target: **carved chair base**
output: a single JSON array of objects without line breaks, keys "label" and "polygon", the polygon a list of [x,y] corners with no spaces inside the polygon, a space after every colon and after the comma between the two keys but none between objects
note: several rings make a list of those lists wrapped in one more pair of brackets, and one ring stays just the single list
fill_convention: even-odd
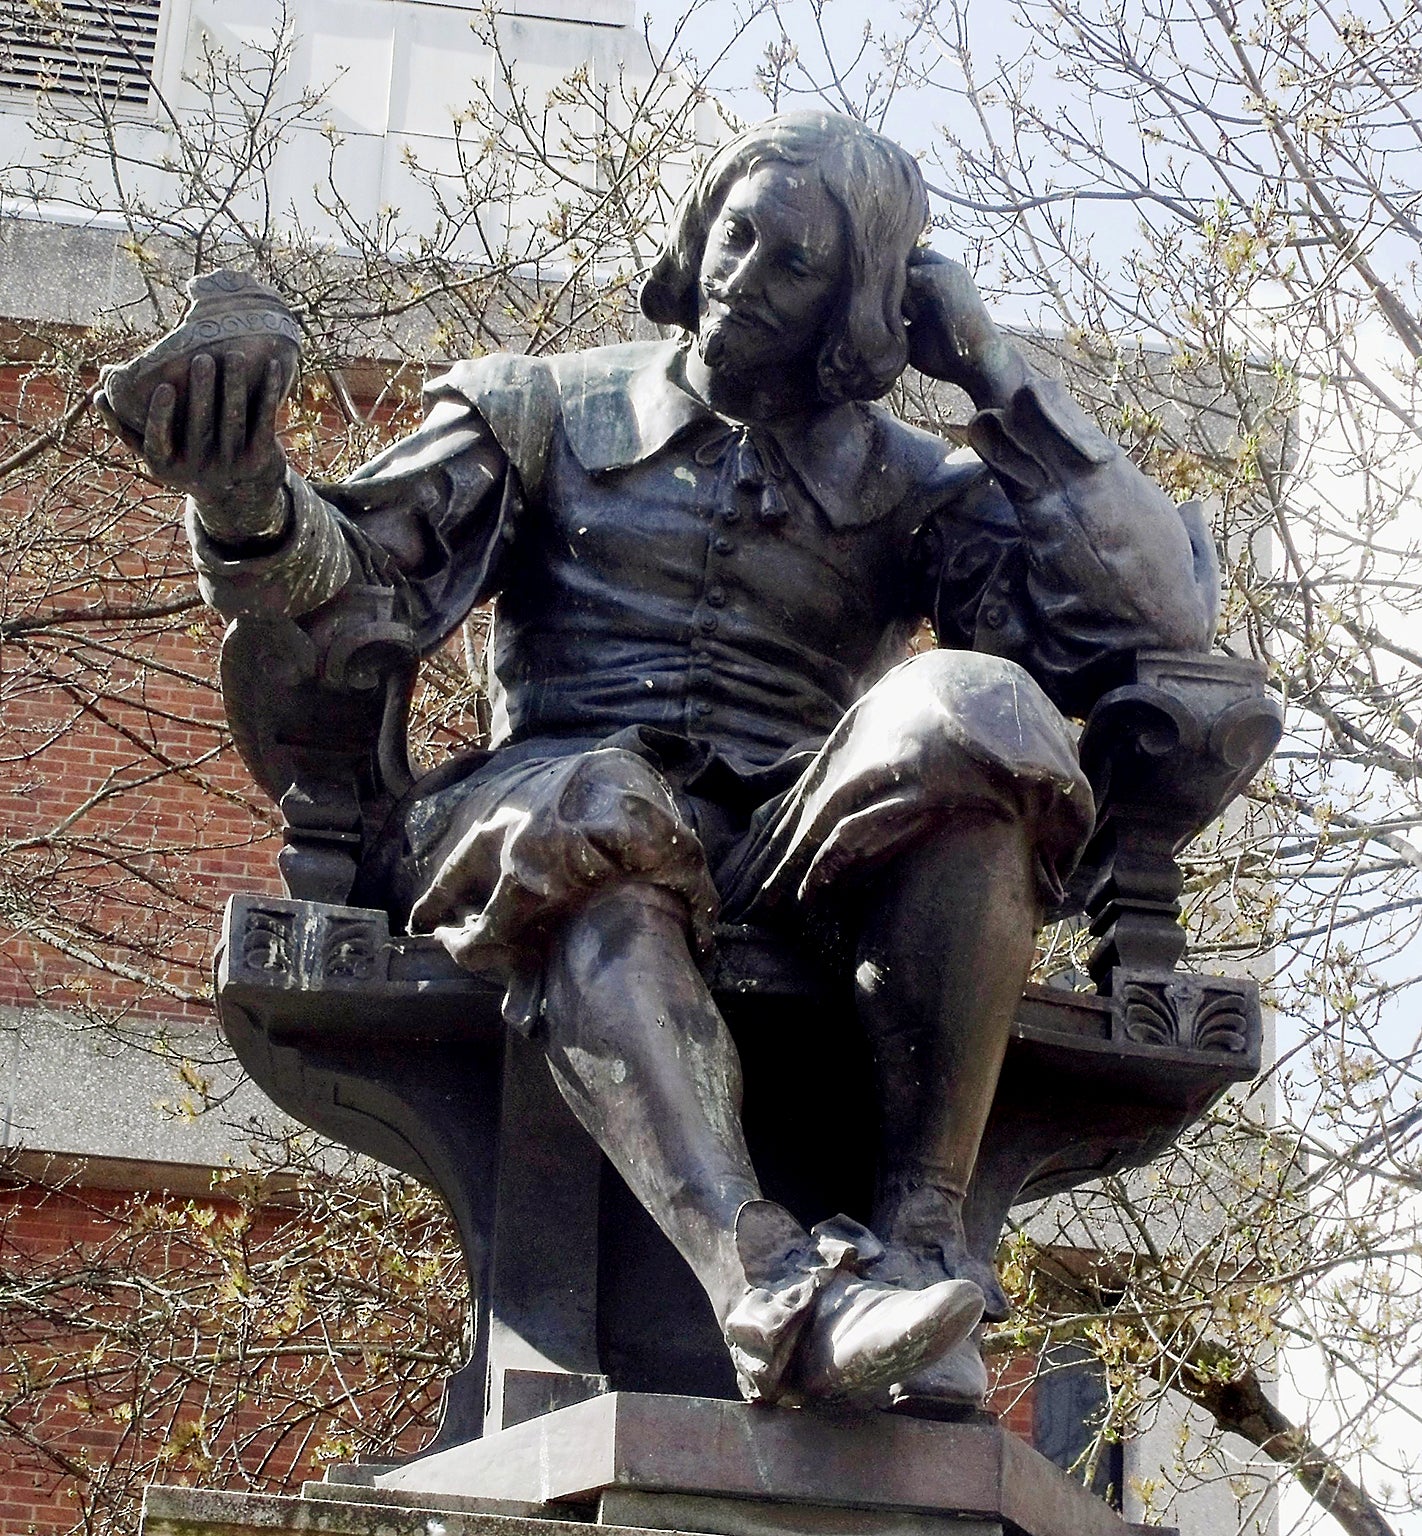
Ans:
[{"label": "carved chair base", "polygon": [[[224,1031],[247,1071],[284,1110],[311,1127],[428,1183],[447,1201],[461,1234],[477,1310],[475,1357],[449,1382],[439,1445],[453,1445],[609,1389],[736,1397],[724,1346],[695,1280],[560,1101],[537,1046],[501,1026],[499,986],[461,970],[433,939],[392,935],[384,912],[275,897],[237,896],[230,901],[217,966],[217,1002]],[[1251,981],[1168,972],[1121,972],[1109,998],[1032,986],[1022,999],[970,1193],[966,1226],[973,1251],[991,1257],[1010,1207],[1156,1157],[1230,1086],[1257,1074],[1261,1033],[1257,989]],[[822,971],[756,929],[723,928],[710,981],[743,1056],[747,1139],[768,1192],[810,1223],[836,1211],[868,1215],[876,1131],[870,1064],[847,990],[827,991]],[[787,1083],[806,1109],[786,1136]]]}]

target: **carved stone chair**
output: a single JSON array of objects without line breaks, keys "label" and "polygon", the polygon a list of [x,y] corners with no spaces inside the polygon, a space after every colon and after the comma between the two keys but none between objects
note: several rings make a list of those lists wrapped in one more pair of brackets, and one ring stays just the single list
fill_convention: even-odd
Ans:
[{"label": "carved stone chair", "polygon": [[[230,899],[216,971],[221,1026],[244,1067],[277,1104],[304,1124],[418,1178],[442,1194],[459,1226],[475,1312],[469,1360],[447,1383],[436,1450],[612,1389],[736,1397],[734,1380],[710,1309],[691,1275],[564,1107],[537,1048],[500,1025],[498,987],[459,969],[434,940],[392,933],[386,912],[348,904],[368,843],[411,780],[405,737],[417,658],[388,592],[370,587],[315,622],[240,618],[228,630],[221,659],[224,694],[240,752],[284,815],[283,898],[239,894]],[[1029,986],[1021,1003],[969,1196],[968,1236],[975,1253],[991,1257],[1010,1207],[1155,1158],[1231,1086],[1258,1073],[1261,1031],[1258,989],[1250,980],[1185,972],[1178,852],[1237,796],[1277,742],[1282,724],[1259,665],[1219,656],[1146,653],[1090,713],[1079,747],[1101,811],[1067,911],[1085,912],[1097,941],[1089,967],[1094,993]],[[835,1211],[866,1213],[876,1138],[865,1044],[855,1026],[851,990],[832,965],[773,934],[723,926],[710,983],[743,1055],[747,1138],[768,1192],[810,1222]],[[789,1080],[829,1123],[821,1133],[776,1138]]]}]

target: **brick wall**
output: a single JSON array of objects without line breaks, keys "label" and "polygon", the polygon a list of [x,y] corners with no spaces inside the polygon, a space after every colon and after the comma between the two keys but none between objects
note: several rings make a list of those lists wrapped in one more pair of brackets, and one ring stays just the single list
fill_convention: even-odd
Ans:
[{"label": "brick wall", "polygon": [[[6,537],[0,550],[0,693],[5,749],[0,758],[0,824],[10,841],[0,886],[0,919],[9,931],[0,947],[0,1003],[45,1002],[98,1017],[117,1010],[202,1017],[210,929],[227,880],[269,880],[270,854],[256,845],[270,833],[271,813],[254,794],[230,750],[214,681],[220,626],[198,606],[176,499],[148,486],[90,418],[79,418],[48,451],[6,475]],[[62,393],[63,369],[15,358],[0,366],[0,459],[22,455],[92,380],[83,373]],[[146,615],[138,620],[93,622],[95,611]]]},{"label": "brick wall", "polygon": [[1035,1355],[1022,1354],[989,1359],[991,1387],[988,1403],[989,1409],[998,1415],[1002,1426],[1031,1444],[1034,1436],[1032,1380],[1036,1365]]},{"label": "brick wall", "polygon": [[149,1480],[278,1492],[359,1451],[379,1457],[415,1450],[432,1432],[440,1371],[458,1357],[460,1298],[457,1251],[441,1215],[419,1194],[402,1213],[376,1194],[334,1202],[290,1193],[274,1205],[212,1195],[194,1199],[149,1192],[59,1187],[13,1173],[0,1190],[0,1271],[7,1279],[0,1305],[0,1536],[85,1528],[132,1529],[142,1488]]}]

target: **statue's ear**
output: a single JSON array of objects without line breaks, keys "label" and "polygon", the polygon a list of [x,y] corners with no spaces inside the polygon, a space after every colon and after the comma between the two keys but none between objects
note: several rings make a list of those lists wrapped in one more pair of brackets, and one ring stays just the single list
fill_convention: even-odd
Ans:
[{"label": "statue's ear", "polygon": [[[642,287],[639,302],[644,316],[658,325],[674,325],[694,330],[694,313],[690,325],[687,318],[688,292],[687,275],[682,264],[669,248],[658,257]],[[694,311],[694,296],[691,296],[691,307]]]}]

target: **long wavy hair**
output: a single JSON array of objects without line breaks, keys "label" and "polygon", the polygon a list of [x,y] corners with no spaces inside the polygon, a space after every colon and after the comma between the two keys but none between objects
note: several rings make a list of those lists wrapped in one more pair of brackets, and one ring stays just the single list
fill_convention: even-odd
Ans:
[{"label": "long wavy hair", "polygon": [[697,331],[699,273],[709,231],[732,184],[761,165],[774,163],[813,168],[830,199],[840,210],[848,255],[837,315],[830,323],[817,363],[818,392],[826,403],[879,398],[892,386],[907,364],[908,342],[902,310],[908,258],[928,221],[928,200],[918,164],[901,147],[852,118],[824,111],[799,111],[775,116],[727,142],[704,167],[676,210],[665,244],[643,287],[640,306],[651,321]]}]

